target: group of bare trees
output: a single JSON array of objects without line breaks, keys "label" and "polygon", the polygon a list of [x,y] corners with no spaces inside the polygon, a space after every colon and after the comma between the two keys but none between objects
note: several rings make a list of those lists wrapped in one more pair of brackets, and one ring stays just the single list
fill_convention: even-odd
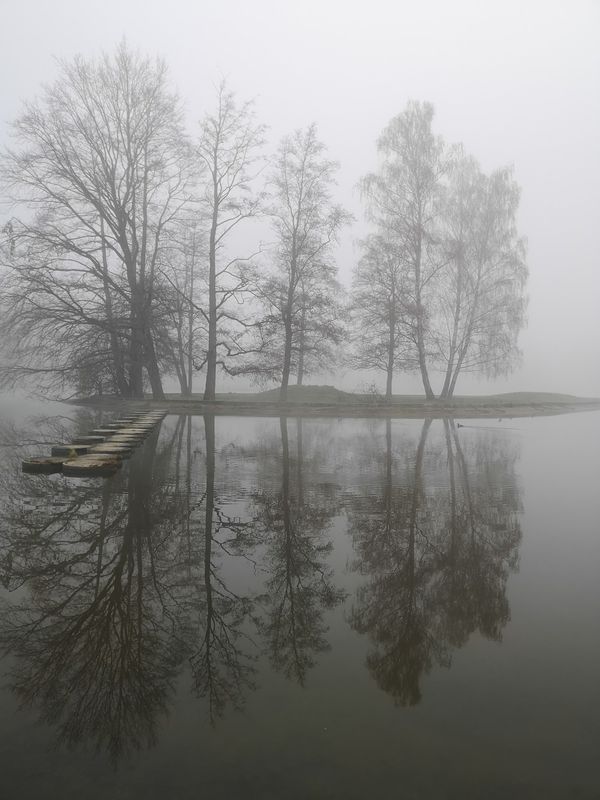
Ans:
[{"label": "group of bare trees", "polygon": [[[252,103],[240,103],[224,84],[218,86],[215,109],[204,116],[195,139],[187,135],[180,100],[170,87],[164,63],[137,55],[122,44],[113,55],[61,64],[59,79],[46,87],[13,124],[15,147],[4,152],[0,164],[3,198],[10,208],[0,235],[1,380],[10,384],[33,375],[39,386],[57,391],[102,392],[140,398],[149,387],[154,397],[162,400],[164,376],[177,376],[182,394],[192,394],[194,372],[204,371],[204,399],[215,399],[218,370],[280,383],[283,401],[293,375],[299,385],[307,374],[326,371],[341,363],[386,371],[389,396],[395,371],[420,371],[426,395],[433,397],[430,370],[443,372],[442,396],[452,395],[460,371],[477,370],[495,375],[511,368],[518,354],[516,339],[524,320],[525,250],[514,225],[519,191],[508,169],[484,176],[476,162],[431,133],[432,106],[413,103],[389,124],[379,142],[381,169],[360,182],[373,230],[364,240],[349,302],[338,284],[334,245],[352,218],[332,197],[338,164],[329,159],[314,124],[283,138],[270,163],[264,158],[265,127],[256,120]],[[259,217],[270,221],[269,243],[254,241],[248,221]]]},{"label": "group of bare trees", "polygon": [[460,372],[477,371],[493,377],[510,371],[519,355],[517,337],[524,323],[526,278],[525,245],[515,229],[519,192],[510,169],[500,169],[486,176],[474,158],[466,155],[460,146],[451,147],[432,133],[433,106],[412,101],[402,113],[390,121],[379,140],[380,170],[364,177],[360,186],[375,230],[361,242],[362,256],[355,271],[353,312],[357,334],[355,364],[360,367],[385,371],[387,397],[392,395],[392,381],[395,370],[420,371],[426,398],[434,398],[430,374],[433,369],[443,374],[441,397],[452,396]]}]

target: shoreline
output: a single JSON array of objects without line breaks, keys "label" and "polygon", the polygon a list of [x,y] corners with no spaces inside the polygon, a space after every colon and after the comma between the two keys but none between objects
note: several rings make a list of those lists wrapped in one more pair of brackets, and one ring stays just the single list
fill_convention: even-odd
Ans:
[{"label": "shoreline", "polygon": [[429,400],[416,396],[396,396],[390,403],[381,398],[358,396],[353,400],[343,399],[332,402],[304,399],[289,400],[285,403],[265,398],[254,398],[250,395],[230,395],[218,397],[215,401],[205,402],[199,395],[186,398],[179,395],[169,395],[165,401],[154,401],[150,397],[142,399],[130,399],[111,396],[95,396],[68,400],[69,404],[118,411],[125,409],[143,410],[160,408],[171,414],[231,416],[341,417],[360,418],[388,417],[399,418],[437,418],[446,417],[469,418],[503,418],[547,416],[600,410],[600,398],[581,398],[565,395],[530,393],[512,393],[504,395],[457,397],[447,400]]}]

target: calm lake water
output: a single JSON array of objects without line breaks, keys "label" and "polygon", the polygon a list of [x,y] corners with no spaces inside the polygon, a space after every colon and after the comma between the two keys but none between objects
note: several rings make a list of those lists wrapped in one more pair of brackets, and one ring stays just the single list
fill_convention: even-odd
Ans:
[{"label": "calm lake water", "polygon": [[3,800],[50,799],[333,798],[598,800],[600,790],[600,414],[512,420],[352,420],[168,417],[114,478],[84,480],[22,475],[19,462],[25,454],[49,453],[50,444],[90,430],[109,416],[58,405],[35,408],[5,404],[1,425],[0,504],[0,796]]}]

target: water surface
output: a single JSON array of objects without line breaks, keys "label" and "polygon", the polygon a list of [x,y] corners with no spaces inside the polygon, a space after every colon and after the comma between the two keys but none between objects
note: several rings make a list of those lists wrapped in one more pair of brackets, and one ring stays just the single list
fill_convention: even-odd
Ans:
[{"label": "water surface", "polygon": [[42,409],[12,408],[1,425],[0,520],[0,645],[3,651],[0,735],[1,797],[12,798],[327,798],[600,798],[600,491],[599,414],[517,420],[300,420],[169,416],[115,478],[82,480],[20,474],[23,453],[49,452],[49,444],[100,425],[101,414],[48,405]]}]

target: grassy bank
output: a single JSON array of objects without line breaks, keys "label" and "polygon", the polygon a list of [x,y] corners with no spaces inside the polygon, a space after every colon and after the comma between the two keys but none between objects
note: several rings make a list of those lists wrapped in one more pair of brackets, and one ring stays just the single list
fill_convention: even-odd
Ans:
[{"label": "grassy bank", "polygon": [[358,417],[385,416],[415,418],[452,416],[464,418],[487,417],[504,418],[549,415],[600,409],[600,398],[582,398],[565,394],[526,392],[473,396],[459,396],[443,400],[429,400],[417,395],[395,395],[389,400],[380,395],[344,392],[332,386],[291,386],[289,390],[287,403],[280,403],[278,389],[254,393],[219,393],[214,402],[204,402],[200,393],[185,398],[178,394],[168,394],[165,402],[153,402],[150,397],[144,400],[126,400],[109,396],[81,398],[70,402],[77,404],[119,409],[132,407],[141,408],[159,407],[168,409],[170,413],[269,416],[339,416]]}]

